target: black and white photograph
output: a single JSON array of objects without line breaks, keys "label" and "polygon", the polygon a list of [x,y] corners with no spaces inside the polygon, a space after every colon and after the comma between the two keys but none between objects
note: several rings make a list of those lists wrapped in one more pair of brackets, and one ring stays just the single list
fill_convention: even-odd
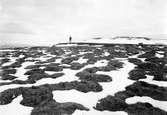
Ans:
[{"label": "black and white photograph", "polygon": [[0,115],[167,115],[167,0],[0,0]]}]

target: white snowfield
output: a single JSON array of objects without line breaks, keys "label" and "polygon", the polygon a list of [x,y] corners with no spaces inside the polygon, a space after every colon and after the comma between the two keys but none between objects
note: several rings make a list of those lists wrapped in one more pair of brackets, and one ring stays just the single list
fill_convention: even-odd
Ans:
[{"label": "white snowfield", "polygon": [[[81,104],[90,109],[90,111],[83,111],[77,110],[71,115],[127,115],[127,113],[123,111],[118,111],[114,112],[110,111],[98,111],[92,108],[95,106],[99,99],[101,99],[109,95],[114,95],[116,92],[125,90],[125,87],[134,83],[135,81],[128,79],[128,75],[129,71],[133,69],[135,66],[134,64],[130,63],[125,59],[118,58],[118,60],[120,60],[124,63],[123,68],[120,69],[115,71],[105,72],[96,72],[100,74],[105,74],[111,76],[112,78],[112,82],[108,82],[98,83],[103,87],[103,91],[99,92],[91,92],[85,93],[75,90],[65,90],[61,91],[57,90],[58,91],[53,91],[54,99],[58,102],[75,102]],[[107,60],[102,60],[98,61],[94,64],[90,64],[79,70],[63,69],[63,73],[66,74],[56,79],[50,78],[41,79],[34,84],[20,85],[16,85],[14,84],[10,85],[0,86],[0,92],[10,88],[27,87],[36,86],[48,83],[49,84],[51,84],[63,82],[69,82],[77,80],[79,81],[75,74],[81,71],[86,68],[93,67],[105,66],[108,62]],[[0,115],[12,115],[10,114],[19,115],[30,115],[31,111],[34,108],[23,106],[20,103],[21,99],[22,101],[22,96],[20,96],[15,99],[9,104],[5,105],[0,105]],[[148,102],[154,106],[166,111],[167,111],[167,102],[155,100],[149,97],[145,96],[141,97],[136,96],[126,99],[127,104],[132,104],[138,102]],[[21,80],[26,80],[27,76],[23,74],[27,71],[25,68],[26,66],[31,65],[36,62],[24,62],[20,68],[17,68],[17,73],[15,74],[18,78],[16,79]],[[133,44],[140,43],[144,42],[146,44],[150,44],[154,43],[152,41],[144,40],[134,40],[120,39],[122,40],[115,39],[117,40],[112,40],[112,43],[127,43],[127,44],[131,43]],[[145,82],[158,85],[158,86],[162,86],[167,87],[167,83],[162,81],[157,81],[153,80],[151,76],[147,76],[146,80],[145,78],[140,80]],[[81,56],[81,58],[75,62],[83,63],[87,61],[87,59],[83,59]],[[90,41],[91,42],[97,43],[101,43],[103,41],[98,40],[94,41],[94,40]],[[109,43],[109,39],[103,40],[104,43]],[[59,63],[60,63],[62,59],[58,59],[54,62]],[[37,59],[40,59],[44,61],[47,59],[43,57],[41,57]],[[15,61],[13,58],[11,62],[5,64],[3,65],[7,65]],[[45,73],[52,74],[57,72],[47,72]],[[131,56],[134,58],[138,56],[139,55],[134,55],[136,56]],[[104,55],[108,55],[110,54],[106,52]],[[73,44],[69,44],[68,46],[75,45]],[[52,55],[48,54],[47,55],[52,57]],[[0,80],[0,82],[5,82],[1,80]],[[80,54],[84,54],[84,51],[83,53]],[[167,42],[162,42],[165,43]]]},{"label": "white snowfield", "polygon": [[20,104],[21,99],[22,101],[22,96],[18,96],[17,98],[13,100],[10,104],[6,105],[1,105],[0,108],[0,115],[30,115],[33,108],[31,107],[24,106]]},{"label": "white snowfield", "polygon": [[130,40],[125,37],[126,38],[119,38],[115,39],[109,38],[93,39],[85,40],[82,42],[93,43],[106,43],[115,44],[113,43],[118,44],[116,43],[121,44],[136,44],[140,43],[147,44],[163,44],[167,45],[167,39],[153,39],[149,40],[143,39],[130,39]]}]

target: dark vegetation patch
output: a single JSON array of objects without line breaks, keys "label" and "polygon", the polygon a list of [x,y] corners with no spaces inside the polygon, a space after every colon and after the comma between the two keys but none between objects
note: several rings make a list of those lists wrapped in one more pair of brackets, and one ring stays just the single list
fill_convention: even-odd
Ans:
[{"label": "dark vegetation patch", "polygon": [[17,78],[16,76],[11,75],[7,74],[3,74],[3,76],[2,74],[0,79],[3,80],[13,80]]},{"label": "dark vegetation patch", "polygon": [[25,69],[37,69],[45,65],[40,64],[36,64],[34,65],[30,65],[24,68]]},{"label": "dark vegetation patch", "polygon": [[8,69],[13,68],[17,68],[21,67],[23,62],[25,62],[25,58],[19,58],[15,60],[15,62],[9,65],[1,67],[3,68],[1,69]]},{"label": "dark vegetation patch", "polygon": [[125,101],[119,98],[112,96],[108,96],[104,98],[99,100],[97,104],[96,105],[95,109],[102,111],[104,110],[115,111],[122,111],[129,105],[125,103]]},{"label": "dark vegetation patch", "polygon": [[39,87],[34,87],[34,86],[30,88],[24,88],[24,90],[22,90],[22,94],[23,100],[19,103],[25,106],[35,107],[40,105],[41,104],[45,104],[53,99],[53,95],[51,89],[48,87],[43,86]]},{"label": "dark vegetation patch", "polygon": [[52,54],[52,55],[56,55],[57,56],[65,54],[65,51],[61,48],[54,46],[53,46],[49,48],[48,47],[47,52],[48,52]]},{"label": "dark vegetation patch", "polygon": [[60,103],[56,102],[53,98],[52,90],[46,85],[46,86],[35,87],[35,86],[28,88],[23,88],[9,89],[2,92],[1,91],[0,98],[0,104],[2,105],[9,104],[15,98],[22,94],[23,100],[19,103],[25,106],[27,106],[34,107],[34,108],[31,113],[31,115],[53,115],[71,114],[77,109],[81,110],[85,110],[88,111],[89,109],[80,104],[71,102],[64,103]]},{"label": "dark vegetation patch", "polygon": [[145,71],[142,69],[134,69],[129,72],[129,77],[128,78],[132,80],[137,80],[146,78]]},{"label": "dark vegetation patch", "polygon": [[167,76],[167,68],[166,63],[167,65],[167,59],[165,58],[161,58],[155,57],[157,58],[148,58],[147,57],[146,62],[139,64],[138,65],[136,68],[142,69],[147,75],[150,75],[154,77],[153,79],[159,81],[167,81],[166,74]]},{"label": "dark vegetation patch", "polygon": [[74,60],[78,60],[78,57],[76,55],[75,57],[71,57],[65,58],[61,60],[61,63],[65,64],[69,64],[73,62]]},{"label": "dark vegetation patch", "polygon": [[94,81],[79,81],[81,82],[77,81],[73,81],[71,82],[63,82],[56,84],[52,84],[48,85],[50,86],[52,90],[68,90],[75,89],[82,92],[86,93],[91,91],[95,92],[99,92],[102,91],[102,86],[98,83]]},{"label": "dark vegetation patch", "polygon": [[126,112],[130,115],[167,115],[167,112],[158,108],[154,107],[149,103],[143,103],[137,102],[139,103],[131,104],[125,109],[125,113]]},{"label": "dark vegetation patch", "polygon": [[23,96],[23,101],[22,99],[21,104],[28,106],[37,106],[46,102],[47,103],[53,97],[52,95],[52,91],[59,90],[68,90],[75,89],[82,92],[86,93],[91,91],[96,92],[98,92],[102,91],[102,87],[96,82],[90,81],[85,81],[77,82],[79,81],[75,81],[71,82],[63,82],[56,84],[47,84],[39,86],[26,87],[22,87],[13,89],[8,89],[0,93],[0,104],[3,105],[8,104],[14,99],[18,96],[21,95]]},{"label": "dark vegetation patch", "polygon": [[13,89],[8,89],[0,93],[0,105],[5,105],[11,103],[13,99],[14,99],[22,93],[22,88],[17,88]]},{"label": "dark vegetation patch", "polygon": [[140,59],[136,58],[128,58],[128,60],[129,62],[134,64],[137,65],[141,64],[142,62]]},{"label": "dark vegetation patch", "polygon": [[[9,57],[18,57],[14,63],[10,65],[2,67],[1,80],[13,80],[9,83],[1,83],[0,85],[17,84],[32,84],[41,79],[46,78],[57,78],[64,75],[64,73],[57,73],[50,75],[46,74],[45,71],[54,71],[58,72],[63,70],[65,68],[69,68],[73,70],[78,70],[89,64],[94,64],[100,60],[105,59],[109,62],[106,66],[98,67],[87,68],[80,72],[75,75],[82,81],[63,82],[56,84],[46,84],[38,86],[10,89],[4,91],[0,93],[0,104],[3,105],[11,103],[13,99],[22,94],[23,99],[20,103],[26,106],[35,107],[30,115],[51,115],[72,114],[76,109],[83,110],[87,110],[89,109],[79,104],[69,102],[65,103],[59,103],[53,100],[53,96],[52,91],[59,90],[69,90],[74,89],[86,93],[91,91],[95,92],[99,92],[103,90],[101,85],[97,82],[108,82],[112,80],[110,76],[101,74],[96,74],[97,71],[104,71],[108,72],[113,70],[117,70],[123,67],[123,63],[113,58],[127,58],[134,55],[139,54],[143,51],[145,52],[137,57],[139,58],[129,58],[128,61],[136,65],[136,66],[133,70],[129,72],[129,79],[133,80],[137,80],[141,79],[146,78],[146,75],[150,75],[154,76],[154,80],[162,81],[166,81],[167,69],[167,54],[164,46],[137,44],[139,45],[111,44],[104,45],[103,43],[104,47],[83,46],[61,47],[52,46],[51,48],[44,48],[40,47],[28,48],[24,50],[19,49],[11,52],[5,52],[0,55],[4,60],[0,63],[5,63],[9,61]],[[118,92],[113,96],[108,96],[100,100],[97,104],[95,108],[101,111],[105,110],[114,111],[124,111],[131,115],[167,115],[167,113],[164,111],[154,107],[148,103],[143,103],[127,104],[125,101],[127,98],[135,96],[148,96],[154,99],[163,101],[167,101],[167,87],[161,87],[141,81],[137,81],[137,82],[133,84],[126,87],[126,90]],[[35,65],[31,65],[25,68],[29,70],[24,74],[29,75],[27,81],[14,80],[16,77],[9,74],[15,73],[15,68],[20,67],[26,61],[36,61]],[[82,64],[75,62],[81,56],[85,59],[89,59],[86,63]],[[160,58],[155,55],[158,51],[165,52],[161,53],[165,57]],[[49,53],[56,56],[53,57],[49,57],[41,51],[44,50]],[[62,63],[54,63],[57,58],[63,58]],[[38,60],[42,56],[49,58],[45,61]],[[107,57],[103,54],[108,51],[109,55]],[[145,62],[141,62],[140,58],[145,58]],[[85,54],[80,55],[79,52],[85,52]],[[20,55],[24,55],[23,59],[19,57]],[[44,69],[40,69],[40,67],[45,67]],[[32,59],[27,60],[30,56]],[[68,54],[65,52],[71,52]]]},{"label": "dark vegetation patch", "polygon": [[87,68],[83,70],[83,72],[94,73],[95,73],[100,70],[99,69],[98,67],[93,67],[91,68]]},{"label": "dark vegetation patch", "polygon": [[13,69],[2,69],[0,73],[0,76],[8,74],[15,74],[17,70],[12,68]]},{"label": "dark vegetation patch", "polygon": [[140,102],[133,104],[128,104],[124,101],[128,98],[135,96],[147,96],[157,100],[163,101],[167,101],[167,88],[165,87],[161,87],[151,84],[145,83],[147,82],[138,81],[131,85],[127,86],[125,91],[122,91],[118,92],[113,96],[110,95],[102,99],[100,99],[94,108],[100,111],[108,110],[109,111],[124,111],[128,113],[129,115],[133,114],[134,115],[167,115],[167,112],[158,108],[152,106],[151,104],[147,103],[140,103]]},{"label": "dark vegetation patch", "polygon": [[56,72],[63,71],[63,67],[58,65],[52,65],[54,64],[50,65],[46,65],[44,69],[44,71],[55,71]]},{"label": "dark vegetation patch", "polygon": [[81,64],[77,62],[74,62],[70,64],[70,69],[73,70],[79,70],[85,66],[87,64]]},{"label": "dark vegetation patch", "polygon": [[2,58],[4,59],[0,59],[0,66],[1,66],[5,63],[10,62],[10,59],[8,58]]},{"label": "dark vegetation patch", "polygon": [[105,71],[109,70],[110,71],[119,69],[123,67],[123,62],[121,62],[118,60],[110,60],[107,65],[108,66],[99,67],[99,71]]},{"label": "dark vegetation patch", "polygon": [[80,80],[92,81],[101,82],[108,82],[112,81],[112,78],[111,77],[107,75],[101,74],[90,73],[86,71],[83,71],[78,73],[77,72],[76,76],[79,77]]},{"label": "dark vegetation patch", "polygon": [[2,76],[2,78],[0,79],[7,80],[12,80],[14,81],[8,82],[2,82],[1,81],[0,86],[14,84],[31,84],[35,83],[39,80],[43,79],[44,78],[51,78],[55,79],[64,75],[64,73],[55,73],[51,75],[44,73],[34,73],[30,75],[29,75],[27,80],[24,81],[20,80],[13,80],[13,79],[17,78],[17,77],[9,75]]},{"label": "dark vegetation patch", "polygon": [[96,105],[95,109],[99,110],[100,111],[108,110],[109,111],[124,111],[128,113],[128,115],[167,115],[167,112],[158,108],[152,106],[151,104],[147,103],[140,103],[140,102],[133,104],[128,104],[123,100],[122,100],[119,98],[112,96],[108,96],[100,100],[99,101]]},{"label": "dark vegetation patch", "polygon": [[139,55],[138,58],[145,58],[154,57],[156,53],[156,51],[154,50],[150,50],[152,51],[147,51],[143,54]]},{"label": "dark vegetation patch", "polygon": [[43,69],[37,68],[38,69],[33,69],[29,70],[25,73],[23,74],[26,75],[31,75],[36,73],[39,74],[44,74],[45,71]]},{"label": "dark vegetation patch", "polygon": [[135,96],[148,96],[154,99],[163,101],[167,101],[167,87],[161,87],[156,85],[145,83],[147,82],[140,81],[139,82],[135,82],[135,83],[126,87],[126,91],[131,93],[131,95],[133,94]]},{"label": "dark vegetation patch", "polygon": [[32,110],[31,115],[70,115],[76,110],[83,110],[88,111],[90,110],[86,107],[80,104],[72,102],[60,103],[59,103],[54,100],[50,101],[48,103],[44,104],[41,105],[36,107]]},{"label": "dark vegetation patch", "polygon": [[127,99],[127,98],[135,96],[147,96],[153,98],[153,99],[163,101],[167,101],[167,87],[162,87],[152,84],[147,83],[143,81],[138,81],[134,83],[133,84],[126,87],[124,91],[122,91],[115,93],[115,96],[123,100]]}]

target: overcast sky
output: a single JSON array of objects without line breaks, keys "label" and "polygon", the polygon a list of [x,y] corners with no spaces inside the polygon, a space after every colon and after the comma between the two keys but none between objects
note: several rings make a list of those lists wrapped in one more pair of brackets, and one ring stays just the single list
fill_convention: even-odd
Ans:
[{"label": "overcast sky", "polygon": [[69,34],[76,41],[93,38],[94,37],[103,37],[107,38],[115,36],[151,36],[155,37],[167,34],[167,0],[0,0],[0,44],[34,44],[38,45],[53,44],[63,41],[68,41]]}]

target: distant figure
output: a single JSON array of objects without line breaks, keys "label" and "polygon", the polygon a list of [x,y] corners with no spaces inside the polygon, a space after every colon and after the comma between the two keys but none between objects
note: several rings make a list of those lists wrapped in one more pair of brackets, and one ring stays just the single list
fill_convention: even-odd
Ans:
[{"label": "distant figure", "polygon": [[71,43],[72,39],[71,35],[69,38],[69,43]]}]

